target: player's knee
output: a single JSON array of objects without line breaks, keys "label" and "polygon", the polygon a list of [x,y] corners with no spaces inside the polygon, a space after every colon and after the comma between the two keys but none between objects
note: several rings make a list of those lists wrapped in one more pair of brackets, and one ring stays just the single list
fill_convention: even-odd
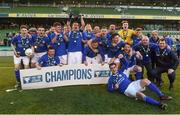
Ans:
[{"label": "player's knee", "polygon": [[20,65],[18,64],[17,64],[13,67],[15,67],[15,70],[19,70],[20,69]]},{"label": "player's knee", "polygon": [[143,84],[148,85],[151,83],[150,80],[149,80],[146,78],[142,80],[143,82]]},{"label": "player's knee", "polygon": [[143,93],[139,92],[138,93],[137,91],[136,96],[139,100],[144,100],[145,95]]}]

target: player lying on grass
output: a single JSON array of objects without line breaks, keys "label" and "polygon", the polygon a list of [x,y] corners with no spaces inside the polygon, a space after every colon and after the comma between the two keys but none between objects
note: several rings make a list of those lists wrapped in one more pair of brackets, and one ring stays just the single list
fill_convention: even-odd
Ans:
[{"label": "player lying on grass", "polygon": [[[157,86],[147,79],[145,79],[134,81],[129,80],[127,76],[120,70],[118,70],[118,66],[114,63],[111,63],[109,66],[110,70],[112,73],[108,81],[108,90],[109,92],[113,92],[113,91],[117,90],[121,93],[124,94],[129,97],[133,97],[138,99],[141,100],[145,101],[147,103],[158,106],[162,109],[164,110],[167,109],[167,104],[160,102],[163,100],[170,100],[173,98],[169,96],[167,96],[161,92]],[[155,92],[159,97],[160,99],[160,101],[158,101],[154,99],[149,96],[146,96],[142,91],[146,88],[144,87],[148,87],[151,91]]]}]

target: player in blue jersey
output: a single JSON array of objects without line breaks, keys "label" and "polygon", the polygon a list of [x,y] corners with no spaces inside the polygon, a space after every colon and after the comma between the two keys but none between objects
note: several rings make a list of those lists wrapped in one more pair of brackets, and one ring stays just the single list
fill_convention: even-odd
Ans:
[{"label": "player in blue jersey", "polygon": [[167,96],[161,92],[157,86],[147,79],[138,80],[136,81],[131,81],[122,71],[118,71],[118,67],[115,63],[111,63],[109,66],[110,70],[112,73],[108,81],[108,90],[109,92],[113,92],[113,91],[117,90],[121,93],[126,95],[126,96],[135,98],[141,100],[145,102],[153,105],[158,106],[163,110],[167,108],[167,104],[162,103],[158,101],[157,101],[149,96],[147,96],[141,91],[145,90],[145,87],[147,87],[152,91],[154,92],[159,96],[160,100],[170,100],[173,98],[169,96]]},{"label": "player in blue jersey", "polygon": [[170,91],[173,87],[173,85],[175,78],[176,74],[175,76],[175,70],[177,69],[179,62],[179,61],[174,51],[173,51],[167,47],[167,43],[166,43],[165,39],[160,39],[159,42],[159,44],[157,48],[155,49],[156,57],[157,61],[156,59],[156,68],[154,70],[154,75],[152,75],[156,77],[156,78],[160,77],[162,73],[166,72],[168,74],[169,82],[170,82],[169,89]]},{"label": "player in blue jersey", "polygon": [[109,31],[105,28],[102,28],[101,31],[101,37],[100,35],[98,42],[99,40],[99,45],[100,45],[103,51],[105,58],[105,63],[108,63],[108,53],[107,55],[108,51],[108,46],[107,48],[108,42],[109,42],[107,32]]},{"label": "player in blue jersey", "polygon": [[83,32],[83,36],[86,41],[86,43],[90,40],[94,38],[95,38],[95,36],[92,30],[92,28],[90,24],[87,24],[85,27],[85,31]]},{"label": "player in blue jersey", "polygon": [[132,36],[133,43],[132,46],[133,46],[139,43],[141,40],[143,34],[142,33],[142,28],[137,28],[136,27],[135,32]]},{"label": "player in blue jersey", "polygon": [[32,62],[32,66],[30,67],[35,67],[35,65],[38,61],[40,58],[41,57],[45,54],[46,54],[48,47],[50,43],[50,41],[48,37],[45,33],[45,28],[43,27],[38,27],[37,34],[33,35],[32,38],[34,49],[34,56],[31,61]]},{"label": "player in blue jersey", "polygon": [[109,42],[112,40],[112,36],[116,31],[116,25],[112,24],[109,26],[108,34],[107,32],[107,38]]},{"label": "player in blue jersey", "polygon": [[125,44],[123,51],[124,59],[125,57],[128,62],[127,68],[124,72],[125,75],[126,73],[126,76],[129,76],[130,73],[135,73],[136,80],[142,79],[143,75],[142,74],[142,68],[138,65],[137,64],[137,58],[141,58],[140,56],[142,55],[138,52],[133,51],[130,44],[126,43]]},{"label": "player in blue jersey", "polygon": [[[84,46],[85,41],[84,40],[82,31],[83,33],[85,25],[82,15],[81,17],[81,27],[79,27],[79,23],[77,22],[73,22],[72,26],[72,30],[69,32],[68,39],[67,52],[68,50],[68,64],[81,64],[82,62],[82,53]],[[70,26],[69,24],[68,26]]]},{"label": "player in blue jersey", "polygon": [[92,48],[90,49],[93,50],[93,48],[91,46],[92,40],[96,39],[98,41],[99,45],[102,49],[105,57],[105,61],[107,64],[108,60],[107,52],[108,50],[107,46],[108,42],[107,33],[107,29],[106,28],[102,28],[101,31],[102,32],[96,33],[96,36],[92,39],[88,41],[88,47]]},{"label": "player in blue jersey", "polygon": [[108,63],[110,63],[114,62],[119,63],[119,59],[118,61],[117,57],[121,52],[122,54],[122,48],[123,48],[125,43],[124,42],[119,35],[119,34],[116,33],[112,35],[112,40],[110,43],[109,41],[107,45],[108,49]]},{"label": "player in blue jersey", "polygon": [[67,36],[68,36],[70,31],[71,31],[71,27],[66,25],[64,25],[64,30],[63,31],[66,35]]},{"label": "player in blue jersey", "polygon": [[165,40],[167,45],[172,49],[173,49],[173,43],[174,45],[173,38],[167,35],[165,35],[163,36]]},{"label": "player in blue jersey", "polygon": [[142,58],[141,63],[142,68],[145,67],[147,71],[147,75],[149,80],[154,81],[154,79],[152,75],[153,70],[152,65],[152,61],[151,56],[152,58],[152,51],[153,53],[156,48],[157,48],[157,44],[149,43],[149,38],[147,36],[143,36],[140,43],[137,44],[133,46],[133,48],[135,51],[139,51],[141,55]]},{"label": "player in blue jersey", "polygon": [[91,44],[91,48],[88,46],[85,47],[83,53],[83,61],[85,65],[92,64],[97,64],[101,63],[103,66],[105,58],[104,55],[102,48],[100,47],[98,42],[95,38],[94,40],[92,40]]},{"label": "player in blue jersey", "polygon": [[52,25],[55,27],[55,31],[51,36],[51,41],[50,45],[55,49],[56,55],[57,56],[60,58],[62,64],[65,65],[67,64],[67,55],[66,44],[68,40],[67,36],[65,35],[67,34],[62,31],[62,27],[60,23],[58,22],[56,22]]},{"label": "player in blue jersey", "polygon": [[51,39],[51,35],[54,34],[55,30],[55,27],[51,26],[51,29],[50,27],[49,31],[46,32],[47,35],[49,39]]},{"label": "player in blue jersey", "polygon": [[101,30],[99,26],[94,26],[93,31],[93,32],[96,36],[97,33],[100,33],[100,29]]},{"label": "player in blue jersey", "polygon": [[21,25],[20,30],[20,34],[16,35],[12,40],[11,44],[14,54],[14,60],[15,70],[15,74],[17,82],[17,85],[15,86],[20,87],[20,75],[19,70],[21,66],[21,60],[23,64],[25,69],[28,69],[29,68],[30,58],[31,57],[26,56],[25,52],[27,48],[28,49],[31,48],[32,50],[33,51],[34,51],[33,46],[32,40],[30,35],[28,35],[28,30],[27,26],[23,25]]},{"label": "player in blue jersey", "polygon": [[62,66],[62,63],[61,65],[60,60],[58,56],[55,56],[55,49],[54,48],[50,46],[48,49],[47,53],[41,57],[38,61],[38,63],[36,63],[37,70],[38,68],[40,71],[41,67],[43,67],[56,66],[60,65],[58,66]]}]

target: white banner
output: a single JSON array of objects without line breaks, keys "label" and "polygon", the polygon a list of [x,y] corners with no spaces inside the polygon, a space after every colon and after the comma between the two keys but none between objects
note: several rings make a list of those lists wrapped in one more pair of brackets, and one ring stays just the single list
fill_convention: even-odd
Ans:
[{"label": "white banner", "polygon": [[94,65],[89,64],[88,66],[83,65],[85,64],[82,64],[78,65],[65,65],[61,67],[60,66],[46,67],[45,67],[40,70],[35,69],[37,68],[32,69],[28,69],[20,70],[21,81],[22,89],[33,89],[46,88],[62,86],[75,85],[79,85],[98,84],[106,84],[110,73],[109,69],[107,64],[103,65],[103,66],[98,64]]}]

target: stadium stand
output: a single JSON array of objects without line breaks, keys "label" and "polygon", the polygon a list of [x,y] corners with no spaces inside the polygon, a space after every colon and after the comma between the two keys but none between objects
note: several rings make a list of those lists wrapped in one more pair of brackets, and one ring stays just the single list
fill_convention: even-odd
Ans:
[{"label": "stadium stand", "polygon": [[[74,11],[78,12],[82,14],[120,14],[137,15],[165,15],[167,16],[180,15],[180,12],[169,11],[165,11],[161,9],[154,9],[148,8],[150,9],[144,8],[139,9],[135,8],[117,8],[118,7],[110,8],[104,8],[100,7],[96,8],[86,7],[70,7],[68,11]],[[29,7],[24,7],[6,8],[0,8],[0,12],[3,13],[61,13],[63,12],[63,8],[56,7],[38,6],[31,6]]]}]

